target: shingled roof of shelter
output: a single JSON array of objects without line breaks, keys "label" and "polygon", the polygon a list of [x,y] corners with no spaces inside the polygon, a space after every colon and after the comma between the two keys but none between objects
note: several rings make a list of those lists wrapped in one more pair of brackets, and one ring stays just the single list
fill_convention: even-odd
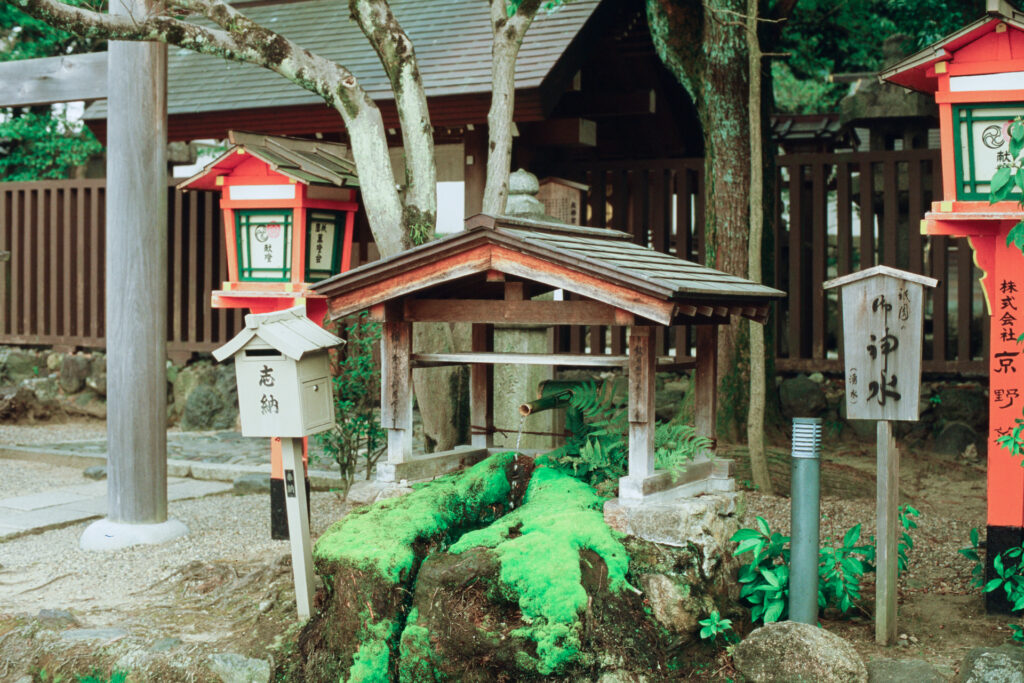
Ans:
[{"label": "shingled roof of shelter", "polygon": [[[622,288],[661,300],[706,309],[705,317],[737,314],[762,322],[772,300],[785,297],[785,292],[636,244],[628,233],[511,216],[494,216],[479,214],[466,220],[466,230],[406,251],[390,258],[370,263],[317,284],[313,290],[330,298],[372,289],[370,296],[343,311],[331,310],[332,315],[343,315],[433,286],[438,281],[416,275],[417,271],[443,256],[467,252],[476,247],[488,244],[529,255]],[[668,325],[668,319],[657,321]]]},{"label": "shingled roof of shelter", "polygon": [[250,155],[262,160],[274,170],[298,182],[309,185],[327,185],[343,187],[359,187],[359,182],[354,162],[346,158],[347,147],[341,144],[230,130],[229,137],[232,147],[204,167],[201,171],[178,185],[179,189],[215,189],[217,177],[227,175]]},{"label": "shingled roof of shelter", "polygon": [[[491,93],[491,34],[488,4],[479,0],[389,0],[392,12],[412,41],[428,97]],[[323,103],[323,99],[265,69],[253,65],[237,63],[171,46],[168,58],[168,115],[173,115],[258,108],[285,107]],[[370,96],[377,100],[393,100],[393,92],[378,57],[350,15],[348,4],[334,0],[310,0],[238,7],[248,17],[318,55],[342,65],[354,74]],[[600,0],[575,0],[551,13],[539,12],[522,45],[516,65],[516,89],[539,87],[599,4]],[[98,101],[89,107],[84,118],[89,120],[106,118],[106,101]]]}]

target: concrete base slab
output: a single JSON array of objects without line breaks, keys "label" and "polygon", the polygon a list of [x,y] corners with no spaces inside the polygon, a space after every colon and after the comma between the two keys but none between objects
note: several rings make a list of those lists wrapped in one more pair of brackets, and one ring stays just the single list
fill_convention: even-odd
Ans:
[{"label": "concrete base slab", "polygon": [[738,519],[742,508],[743,494],[739,492],[723,492],[693,496],[686,496],[680,488],[650,495],[639,501],[631,501],[618,498],[607,501],[604,506],[604,519],[610,527],[622,533],[657,543],[678,547],[695,546],[700,549],[706,575],[710,575],[717,563],[728,557],[728,541],[738,529]]},{"label": "concrete base slab", "polygon": [[171,519],[159,524],[130,524],[112,521],[105,518],[94,522],[87,527],[80,538],[80,548],[87,551],[110,551],[143,544],[160,544],[168,542],[187,534],[189,530],[185,524],[177,520]]},{"label": "concrete base slab", "polygon": [[734,468],[732,459],[716,458],[712,460],[705,459],[689,463],[685,471],[674,479],[669,471],[661,470],[646,478],[624,477],[619,479],[619,498],[625,501],[640,501],[650,496],[672,491],[672,495],[687,497],[695,496],[706,493],[735,491],[735,482],[732,476]]},{"label": "concrete base slab", "polygon": [[471,446],[463,446],[452,450],[434,453],[415,455],[409,460],[399,463],[377,463],[377,482],[395,483],[403,481],[420,481],[429,480],[462,467],[468,467],[486,458],[489,452],[486,448],[475,448]]}]

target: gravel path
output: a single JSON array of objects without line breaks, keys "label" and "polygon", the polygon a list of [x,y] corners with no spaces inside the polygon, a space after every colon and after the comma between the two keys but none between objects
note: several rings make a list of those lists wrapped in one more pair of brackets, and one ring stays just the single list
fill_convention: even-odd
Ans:
[{"label": "gravel path", "polygon": [[61,467],[40,463],[17,460],[0,459],[0,500],[13,497],[33,494],[45,491],[90,482],[82,474],[82,469],[75,467]]},{"label": "gravel path", "polygon": [[106,437],[106,426],[105,421],[93,419],[69,419],[65,422],[49,422],[42,424],[0,424],[0,446],[34,446],[71,441],[90,439],[101,439]]},{"label": "gravel path", "polygon": [[[189,534],[168,544],[156,546],[140,546],[110,553],[91,553],[78,549],[78,539],[85,527],[85,523],[3,542],[0,549],[0,611],[34,614],[43,608],[100,611],[123,608],[128,596],[137,594],[143,601],[148,589],[190,562],[243,561],[274,558],[290,553],[288,541],[271,541],[269,529],[269,504],[267,495],[232,496],[222,495],[170,503],[168,515],[185,523],[191,529]],[[312,498],[312,537],[316,538],[345,512],[345,505],[331,492],[314,492]]]}]

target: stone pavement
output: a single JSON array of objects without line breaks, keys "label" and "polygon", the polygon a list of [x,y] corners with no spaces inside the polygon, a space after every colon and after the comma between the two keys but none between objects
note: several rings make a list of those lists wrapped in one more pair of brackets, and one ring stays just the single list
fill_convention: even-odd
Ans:
[{"label": "stone pavement", "polygon": [[[248,474],[270,474],[270,439],[242,437],[238,432],[173,433],[168,433],[168,500],[186,499],[230,491],[234,480]],[[0,540],[103,516],[106,512],[106,481],[96,481],[47,491],[32,495],[0,500]],[[45,462],[49,464],[85,468],[106,463],[107,447],[105,438],[40,445],[0,444],[0,458]],[[328,489],[338,485],[339,475],[333,462],[324,461],[322,450],[310,438],[310,482],[313,488]]]},{"label": "stone pavement", "polygon": [[[59,488],[30,495],[9,498],[0,500],[0,541],[17,536],[63,526],[73,523],[105,516],[107,509],[106,480]],[[172,501],[200,497],[232,490],[232,484],[216,481],[200,481],[175,477],[168,480],[168,499]]]}]

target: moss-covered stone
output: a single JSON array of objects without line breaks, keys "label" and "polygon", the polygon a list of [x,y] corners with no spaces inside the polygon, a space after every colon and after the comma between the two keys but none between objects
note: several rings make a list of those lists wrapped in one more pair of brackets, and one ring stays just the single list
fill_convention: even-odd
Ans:
[{"label": "moss-covered stone", "polygon": [[399,642],[420,563],[431,553],[444,549],[464,532],[489,523],[520,504],[532,469],[532,461],[509,452],[492,456],[466,471],[423,485],[404,497],[385,500],[354,511],[330,528],[315,544],[313,555],[316,567],[329,591],[321,610],[300,634],[297,656],[280,667],[279,675],[311,681],[366,680],[395,680]]}]

